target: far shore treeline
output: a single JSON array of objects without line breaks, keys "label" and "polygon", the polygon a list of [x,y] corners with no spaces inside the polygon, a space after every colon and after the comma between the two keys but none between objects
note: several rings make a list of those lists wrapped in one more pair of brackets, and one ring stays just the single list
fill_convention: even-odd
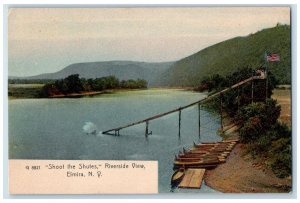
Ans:
[{"label": "far shore treeline", "polygon": [[114,76],[110,76],[92,79],[79,78],[79,74],[73,74],[63,79],[57,80],[53,82],[48,83],[43,86],[41,94],[41,97],[48,97],[62,94],[66,95],[74,93],[78,93],[96,91],[101,91],[109,89],[136,89],[147,88],[147,81],[141,79],[133,80],[125,80],[119,81],[119,79]]},{"label": "far shore treeline", "polygon": [[142,79],[138,79],[134,80],[133,79],[127,80],[120,80],[114,76],[110,76],[92,79],[80,78],[78,74],[73,74],[63,79],[55,80],[50,80],[46,79],[36,80],[10,79],[8,84],[45,84],[41,87],[23,88],[10,88],[9,92],[9,96],[18,97],[23,97],[34,98],[38,97],[43,98],[51,97],[59,95],[63,95],[67,96],[74,93],[83,95],[86,93],[95,92],[99,92],[107,90],[118,89],[142,89],[147,88],[147,81]]}]

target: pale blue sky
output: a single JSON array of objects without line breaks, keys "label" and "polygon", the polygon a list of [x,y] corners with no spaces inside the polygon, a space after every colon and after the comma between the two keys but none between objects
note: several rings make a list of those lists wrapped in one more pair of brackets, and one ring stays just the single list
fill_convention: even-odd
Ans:
[{"label": "pale blue sky", "polygon": [[9,76],[27,76],[57,71],[72,63],[84,62],[118,60],[127,60],[151,62],[158,62],[178,60],[194,53],[206,47],[227,39],[238,36],[244,36],[264,28],[273,27],[279,22],[285,24],[290,24],[290,8],[271,7],[233,8],[202,8],[197,8],[94,8],[87,8],[83,9],[75,8],[51,8],[47,9],[37,8],[15,8],[9,10],[8,27],[9,69]]}]

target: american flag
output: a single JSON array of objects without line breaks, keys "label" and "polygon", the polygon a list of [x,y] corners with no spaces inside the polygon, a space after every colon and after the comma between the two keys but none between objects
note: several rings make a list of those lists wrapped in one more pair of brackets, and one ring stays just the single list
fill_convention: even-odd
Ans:
[{"label": "american flag", "polygon": [[269,61],[280,61],[280,58],[278,54],[274,54],[270,53],[272,54],[267,54],[266,60]]}]

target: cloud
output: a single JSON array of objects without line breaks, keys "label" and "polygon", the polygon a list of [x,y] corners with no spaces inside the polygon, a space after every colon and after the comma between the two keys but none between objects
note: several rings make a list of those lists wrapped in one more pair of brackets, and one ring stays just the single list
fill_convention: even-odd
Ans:
[{"label": "cloud", "polygon": [[139,36],[151,36],[155,35],[163,37],[170,34],[179,36],[183,33],[198,34],[208,31],[212,34],[217,32],[224,31],[238,33],[239,28],[257,29],[257,27],[269,26],[273,26],[278,22],[289,24],[289,8],[264,7],[262,8],[226,8],[117,8],[109,9],[101,8],[97,9],[87,8],[34,8],[14,9],[10,10],[9,19],[9,39],[13,40],[40,39],[48,40],[63,39],[90,38],[113,37],[123,37],[125,38]]},{"label": "cloud", "polygon": [[71,63],[89,61],[114,60],[118,59],[125,60],[154,61],[168,61],[177,60],[218,42],[237,36],[244,36],[262,29],[275,26],[278,22],[290,25],[290,9],[286,7],[196,7],[192,8],[15,8],[9,9],[8,27],[9,53],[9,74],[20,75],[25,73],[30,75],[39,73],[56,71]]}]

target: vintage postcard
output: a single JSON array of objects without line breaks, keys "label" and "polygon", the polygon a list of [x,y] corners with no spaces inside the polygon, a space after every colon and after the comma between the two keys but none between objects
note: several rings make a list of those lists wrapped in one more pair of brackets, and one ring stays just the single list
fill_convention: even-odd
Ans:
[{"label": "vintage postcard", "polygon": [[7,13],[8,31],[8,159],[9,195],[36,194],[146,194],[150,195],[179,193],[187,195],[196,193],[200,198],[202,194],[231,193],[278,193],[291,194],[293,190],[292,128],[291,121],[291,73],[292,67],[291,58],[291,17],[292,11],[289,6],[224,7],[220,6],[206,7],[197,6],[173,7],[136,7],[44,8],[38,7],[26,8],[10,6]]}]

